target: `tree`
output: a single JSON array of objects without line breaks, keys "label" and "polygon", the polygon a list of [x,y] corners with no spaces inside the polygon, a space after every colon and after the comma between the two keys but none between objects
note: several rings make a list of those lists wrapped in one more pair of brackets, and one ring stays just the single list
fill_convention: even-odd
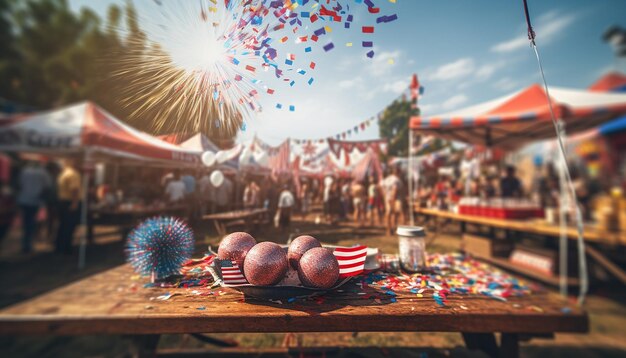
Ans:
[{"label": "tree", "polygon": [[[163,78],[162,71],[148,62],[157,57],[169,63],[172,59],[156,44],[151,42],[141,28],[136,10],[130,0],[121,8],[113,5],[109,8],[105,24],[94,12],[83,8],[80,13],[74,13],[68,5],[68,0],[0,0],[0,98],[13,102],[44,110],[85,100],[90,100],[100,105],[118,118],[128,122],[141,130],[157,134],[186,131],[201,132],[215,138],[234,138],[242,121],[229,128],[214,128],[215,120],[208,111],[190,113],[180,110],[178,106],[187,98],[174,98],[167,103],[147,106],[146,98],[154,95],[148,91],[156,87],[161,91],[167,87],[167,80],[157,80]],[[187,120],[192,114],[205,119],[200,121]],[[123,20],[125,31],[121,37],[119,28]],[[202,107],[209,107],[212,103],[202,103]]]},{"label": "tree", "polygon": [[393,156],[408,156],[408,138],[409,130],[408,126],[411,116],[419,115],[419,109],[412,109],[412,103],[403,97],[403,98],[396,100],[384,110],[379,121],[379,131],[380,137],[388,139],[388,155]]}]

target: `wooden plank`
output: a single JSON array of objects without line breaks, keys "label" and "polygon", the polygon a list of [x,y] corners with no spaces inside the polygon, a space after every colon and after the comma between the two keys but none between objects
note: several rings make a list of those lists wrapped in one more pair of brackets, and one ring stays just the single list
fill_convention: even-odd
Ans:
[{"label": "wooden plank", "polygon": [[[558,287],[560,282],[558,276],[549,276],[544,273],[529,269],[511,262],[507,258],[492,257],[477,255],[472,255],[477,259],[502,268],[504,269],[547,284]],[[573,287],[580,285],[578,278],[568,277],[567,284]]]},{"label": "wooden plank", "polygon": [[[142,288],[145,282],[131,279],[134,275],[128,265],[119,267],[74,283],[28,301],[0,310],[0,334],[57,334],[61,335],[108,334],[214,333],[223,332],[302,332],[357,331],[415,331],[479,333],[498,332],[523,333],[588,332],[587,313],[550,293],[540,292],[524,297],[511,298],[507,303],[481,296],[449,296],[447,307],[440,307],[430,298],[418,298],[409,293],[398,293],[396,303],[385,302],[377,303],[373,300],[357,299],[353,293],[330,293],[323,304],[309,301],[282,305],[258,300],[244,300],[240,293],[231,289],[223,289],[224,295],[199,296],[191,293],[194,289]],[[166,301],[150,300],[167,292],[179,294]],[[562,307],[569,307],[572,313],[562,313]],[[534,306],[541,307],[541,311],[530,309]]]},{"label": "wooden plank", "polygon": [[[547,236],[556,237],[560,236],[560,226],[548,224],[543,220],[523,220],[503,219],[460,214],[442,210],[421,208],[416,208],[414,213],[430,216],[445,218],[457,221],[516,231]],[[626,232],[621,232],[617,233],[603,231],[591,225],[586,225],[584,232],[584,240],[611,245],[626,245]],[[572,227],[568,227],[566,232],[568,237],[574,240],[578,238],[577,230]]]},{"label": "wooden plank", "polygon": [[586,244],[585,248],[585,252],[591,256],[595,261],[612,274],[619,280],[624,284],[626,284],[626,272],[612,262],[607,258],[600,252],[594,248]]}]

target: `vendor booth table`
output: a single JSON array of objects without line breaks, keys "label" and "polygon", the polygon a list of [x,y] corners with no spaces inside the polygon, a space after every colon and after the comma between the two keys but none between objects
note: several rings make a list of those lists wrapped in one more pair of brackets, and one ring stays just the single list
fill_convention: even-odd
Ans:
[{"label": "vendor booth table", "polygon": [[268,213],[268,210],[264,208],[260,208],[256,209],[247,209],[211,214],[203,216],[203,220],[211,220],[214,224],[217,232],[219,236],[224,236],[229,232],[229,228],[237,225],[245,227],[249,231],[254,228],[255,225],[270,221],[267,217]]},{"label": "vendor booth table", "polygon": [[[552,225],[541,219],[529,219],[525,220],[507,219],[460,214],[444,210],[423,208],[414,208],[414,214],[421,216],[427,222],[433,222],[436,235],[440,228],[441,220],[447,220],[460,223],[461,233],[466,234],[466,224],[480,225],[492,229],[501,229],[519,233],[539,235],[547,237],[558,238],[560,234],[560,226]],[[613,232],[602,230],[591,225],[586,225],[584,230],[583,239],[588,243],[616,247],[626,246],[626,232]],[[492,257],[479,257],[488,262],[550,284],[558,284],[558,278],[534,273],[515,266],[504,259]],[[586,245],[585,250],[593,259],[622,282],[626,284],[626,273],[618,266],[613,263],[601,253],[590,245]],[[567,237],[572,240],[576,240],[577,232],[575,228],[569,226],[566,231]],[[569,278],[570,285],[577,285],[577,280]]]},{"label": "vendor booth table", "polygon": [[[352,332],[359,331],[390,332],[461,332],[469,349],[482,349],[490,356],[518,357],[518,340],[535,336],[549,337],[556,332],[585,333],[589,328],[588,316],[584,311],[551,293],[544,291],[521,297],[511,297],[506,302],[482,296],[465,296],[449,295],[447,306],[439,306],[431,299],[418,299],[414,294],[398,292],[394,299],[385,301],[364,299],[353,292],[335,291],[324,296],[324,302],[310,300],[284,304],[244,298],[239,292],[222,287],[219,293],[208,296],[188,294],[194,288],[142,288],[145,282],[131,279],[134,275],[129,265],[123,265],[53,291],[28,301],[0,310],[0,335],[30,335],[37,334],[60,335],[132,335],[147,355],[154,354],[160,334],[251,332]],[[151,300],[151,297],[166,294],[173,295],[169,300]],[[494,333],[501,333],[501,345],[496,344]]]},{"label": "vendor booth table", "polygon": [[91,209],[88,211],[87,230],[88,241],[92,243],[94,236],[94,226],[117,226],[124,239],[127,234],[133,227],[137,225],[143,220],[151,217],[160,216],[173,216],[184,217],[186,209],[184,205],[174,205],[161,208],[146,207],[127,209]]}]

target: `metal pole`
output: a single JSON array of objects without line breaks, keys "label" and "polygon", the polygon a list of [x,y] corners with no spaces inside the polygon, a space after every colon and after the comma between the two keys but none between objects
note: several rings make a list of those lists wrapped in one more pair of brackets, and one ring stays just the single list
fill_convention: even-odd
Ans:
[{"label": "metal pole", "polygon": [[81,270],[84,268],[86,259],[87,229],[87,220],[88,200],[89,178],[89,169],[86,168],[87,161],[90,157],[88,150],[85,151],[83,166],[82,189],[81,218],[82,233],[80,239],[78,269]]},{"label": "metal pole", "polygon": [[408,165],[408,175],[409,197],[409,209],[410,225],[413,226],[414,224],[414,204],[413,181],[413,177],[412,173],[413,169],[413,131],[409,128],[408,132],[409,134],[409,142]]}]

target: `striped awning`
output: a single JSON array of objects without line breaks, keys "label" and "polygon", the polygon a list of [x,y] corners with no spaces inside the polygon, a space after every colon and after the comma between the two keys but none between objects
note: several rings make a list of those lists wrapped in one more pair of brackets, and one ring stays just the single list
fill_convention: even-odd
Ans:
[{"label": "striped awning", "polygon": [[[500,98],[441,115],[412,117],[410,123],[410,128],[421,133],[430,134],[447,139],[506,149],[514,149],[532,141],[554,137],[555,131],[552,121],[545,91],[540,85],[535,84],[522,90]],[[550,91],[555,116],[564,120],[567,133],[576,133],[599,125],[626,113],[626,94],[602,93],[553,87]]]}]

